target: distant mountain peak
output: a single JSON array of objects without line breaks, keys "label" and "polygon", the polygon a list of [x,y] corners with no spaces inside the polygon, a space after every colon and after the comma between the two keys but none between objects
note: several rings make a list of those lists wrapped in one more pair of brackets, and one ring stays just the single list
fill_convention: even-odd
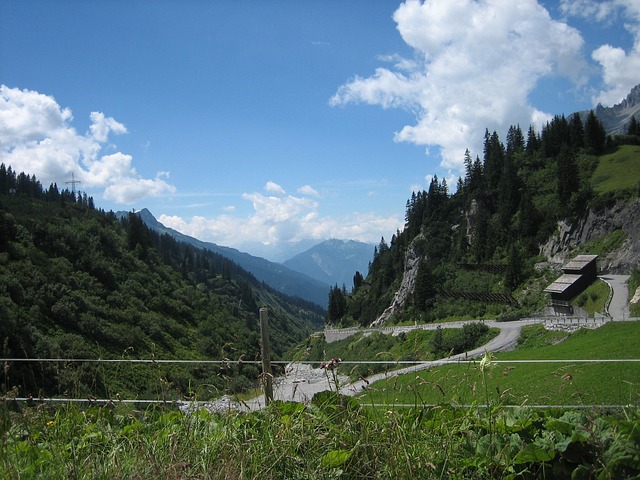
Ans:
[{"label": "distant mountain peak", "polygon": [[[632,116],[638,117],[640,114],[640,84],[632,88],[627,97],[617,104],[611,107],[605,107],[600,104],[598,104],[594,111],[597,117],[603,125],[607,134],[625,134]],[[584,119],[588,113],[588,111],[580,112]]]},{"label": "distant mountain peak", "polygon": [[353,240],[342,240],[333,238],[320,243],[282,263],[289,268],[305,274],[325,283],[342,286],[344,284],[347,288],[352,286],[354,275],[357,271],[366,276],[369,264],[373,258],[374,245],[367,244]]}]

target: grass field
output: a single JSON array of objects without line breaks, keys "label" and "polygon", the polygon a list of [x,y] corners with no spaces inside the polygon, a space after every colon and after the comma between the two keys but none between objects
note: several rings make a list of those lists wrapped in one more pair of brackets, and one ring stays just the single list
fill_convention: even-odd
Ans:
[{"label": "grass field", "polygon": [[553,405],[579,405],[640,404],[640,362],[598,363],[565,362],[559,363],[519,363],[515,361],[615,359],[624,360],[640,358],[640,322],[617,322],[608,324],[595,330],[580,330],[570,335],[560,332],[545,332],[542,326],[526,327],[522,346],[511,352],[496,354],[490,368],[482,370],[479,362],[463,363],[445,366],[413,374],[403,375],[372,385],[357,398],[364,404],[435,404],[441,403],[465,404]]},{"label": "grass field", "polygon": [[592,184],[595,191],[601,194],[637,188],[640,181],[640,146],[634,145],[622,145],[613,153],[601,157],[598,165],[592,176]]}]

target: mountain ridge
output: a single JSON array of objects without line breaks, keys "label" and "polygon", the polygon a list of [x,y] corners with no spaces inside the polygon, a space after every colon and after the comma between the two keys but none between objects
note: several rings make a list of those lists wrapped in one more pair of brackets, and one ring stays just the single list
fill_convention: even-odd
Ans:
[{"label": "mountain ridge", "polygon": [[[167,234],[179,241],[223,255],[254,275],[258,279],[280,292],[288,295],[295,296],[311,301],[325,308],[330,286],[304,274],[277,263],[228,247],[218,245],[214,243],[202,241],[184,234],[166,226],[159,222],[146,207],[136,212],[147,227],[160,234]],[[116,212],[116,217],[121,217],[129,212]]]},{"label": "mountain ridge", "polygon": [[360,272],[365,277],[367,273],[369,264],[372,259],[375,246],[353,240],[329,239],[314,246],[304,252],[298,254],[282,264],[294,270],[299,271],[319,280],[332,285],[336,284],[340,286],[344,285],[348,287],[352,286],[353,277],[356,272]]},{"label": "mountain ridge", "polygon": [[[638,117],[640,114],[640,84],[632,88],[628,95],[619,103],[611,107],[605,107],[599,103],[594,110],[595,115],[605,128],[605,132],[609,135],[621,135],[626,134],[627,129],[632,116]],[[584,121],[590,111],[580,111],[579,114]]]}]

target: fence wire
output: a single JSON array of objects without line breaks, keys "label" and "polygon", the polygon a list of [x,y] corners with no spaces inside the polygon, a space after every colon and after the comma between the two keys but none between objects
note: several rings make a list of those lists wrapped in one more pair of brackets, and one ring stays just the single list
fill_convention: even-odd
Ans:
[{"label": "fence wire", "polygon": [[[159,359],[73,359],[55,358],[43,359],[21,358],[0,358],[0,362],[4,363],[16,362],[27,362],[36,363],[40,362],[63,363],[119,363],[168,364],[197,364],[230,365],[236,364],[261,365],[262,360],[234,360],[230,359],[218,360],[181,360]],[[388,360],[364,361],[340,360],[339,364],[355,365],[370,364],[403,365],[435,365],[468,363],[473,364],[478,362],[479,358],[469,359],[410,360]],[[640,359],[547,359],[515,360],[495,360],[490,361],[495,364],[508,363],[623,363],[627,362],[638,363]],[[273,360],[269,363],[281,365],[300,364],[308,364],[312,365],[324,363],[328,360]]]},{"label": "fence wire", "polygon": [[[0,396],[0,401],[12,401],[32,403],[76,403],[94,405],[104,407],[113,407],[119,404],[158,405],[175,406],[182,408],[188,406],[206,406],[211,401],[196,401],[190,398],[178,399],[125,399],[118,396],[114,398],[97,398],[93,397],[81,398],[34,396],[20,397],[7,394]],[[147,364],[179,364],[232,366],[233,365],[262,365],[262,360],[245,360],[241,357],[237,359],[206,360],[202,359],[187,360],[171,359],[138,359],[46,358],[0,358],[0,363],[4,364],[6,369],[9,363],[130,363]],[[478,365],[480,361],[480,356],[466,359],[442,359],[429,361],[421,360],[368,360],[362,361],[337,359],[339,365],[410,365],[430,367],[449,365]],[[620,363],[640,363],[640,359],[524,359],[502,360],[492,359],[491,363],[496,365],[503,364],[571,364]],[[588,409],[625,409],[631,405],[594,405],[526,405],[530,408],[542,409],[547,408]],[[318,365],[327,364],[327,360],[273,360],[269,363],[276,365]],[[422,404],[418,405],[410,404],[365,404],[365,406],[382,407],[396,407],[400,408],[442,406],[439,404]],[[517,408],[519,405],[504,405],[504,408]],[[457,405],[452,406],[464,408],[473,406]],[[472,405],[477,408],[483,405]]]}]

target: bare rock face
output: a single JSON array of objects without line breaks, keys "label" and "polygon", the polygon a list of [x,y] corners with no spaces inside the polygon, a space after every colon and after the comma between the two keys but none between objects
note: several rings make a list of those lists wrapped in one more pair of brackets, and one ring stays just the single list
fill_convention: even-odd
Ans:
[{"label": "bare rock face", "polygon": [[563,263],[567,261],[572,249],[591,240],[608,234],[616,230],[621,229],[626,233],[626,238],[620,247],[599,260],[599,270],[614,274],[628,274],[640,265],[640,198],[632,201],[618,201],[614,205],[599,212],[589,211],[585,218],[572,225],[564,221],[558,222],[557,233],[541,246],[540,252],[552,263]]},{"label": "bare rock face", "polygon": [[408,248],[405,257],[403,277],[400,287],[396,292],[393,300],[390,306],[386,308],[382,314],[371,324],[372,327],[382,325],[396,313],[402,309],[408,298],[413,292],[420,262],[420,257],[415,248],[416,242],[425,240],[424,236],[421,234],[416,237]]}]

